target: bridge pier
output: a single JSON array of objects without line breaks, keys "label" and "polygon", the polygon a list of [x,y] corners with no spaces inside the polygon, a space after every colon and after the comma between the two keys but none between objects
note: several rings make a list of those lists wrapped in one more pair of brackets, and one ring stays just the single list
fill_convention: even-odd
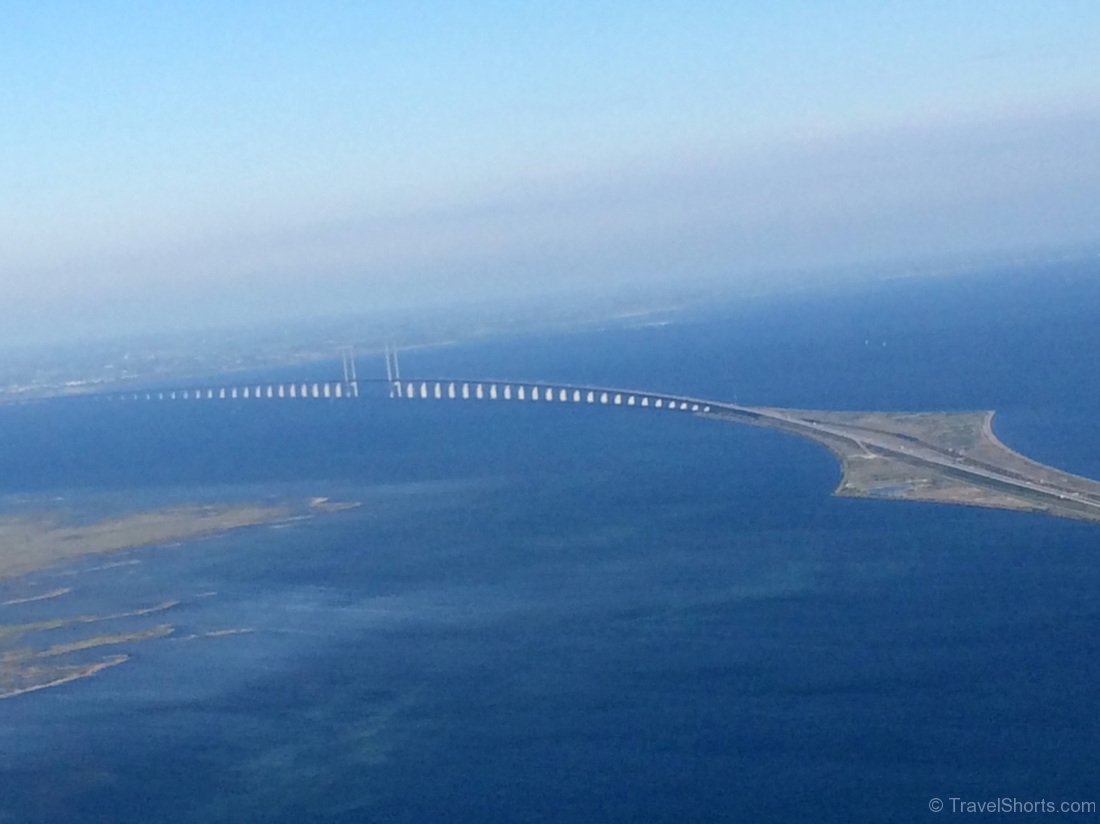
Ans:
[{"label": "bridge pier", "polygon": [[[540,401],[546,403],[598,404],[606,406],[655,408],[696,413],[711,413],[712,405],[688,398],[644,395],[622,390],[533,383],[529,384],[514,384],[485,381],[405,380],[394,377],[388,384],[391,397],[408,399]],[[196,387],[174,390],[143,390],[112,395],[115,399],[139,401],[313,398],[311,399],[357,398],[357,386],[347,381],[304,382],[255,384],[226,387]]]}]

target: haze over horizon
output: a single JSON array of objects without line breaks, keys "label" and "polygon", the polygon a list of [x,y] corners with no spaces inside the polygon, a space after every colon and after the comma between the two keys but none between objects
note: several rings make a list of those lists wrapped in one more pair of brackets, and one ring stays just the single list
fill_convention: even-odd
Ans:
[{"label": "haze over horizon", "polygon": [[0,10],[0,182],[4,243],[0,245],[0,344],[114,330],[179,329],[213,319],[224,322],[437,303],[723,283],[733,289],[763,273],[1096,244],[1100,219],[1100,6],[1086,2],[975,2],[963,4],[751,4],[555,3],[346,4],[342,3],[34,4]]}]

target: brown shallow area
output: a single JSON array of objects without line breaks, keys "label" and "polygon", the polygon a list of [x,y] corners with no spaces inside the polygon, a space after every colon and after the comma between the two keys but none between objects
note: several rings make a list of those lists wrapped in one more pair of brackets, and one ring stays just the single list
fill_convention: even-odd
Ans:
[{"label": "brown shallow area", "polygon": [[[78,585],[37,589],[33,581],[24,578],[27,591],[0,601],[0,699],[15,697],[86,678],[126,662],[134,645],[175,634],[175,626],[163,622],[162,615],[181,604],[176,599],[98,615],[65,615],[66,598]],[[358,505],[314,498],[305,503],[280,505],[247,504],[207,506],[179,506],[127,514],[91,522],[77,522],[68,512],[43,509],[0,518],[0,579],[11,579],[81,558],[143,547],[181,543],[253,526],[294,522],[321,513],[338,511]],[[18,616],[27,605],[40,606],[44,601],[56,605],[56,616],[19,621]],[[249,628],[221,628],[194,635],[188,638],[217,638],[248,632]],[[95,631],[97,624],[121,622],[150,625],[125,630]],[[90,634],[74,638],[72,629],[87,626]],[[68,629],[65,640],[55,640],[55,630]]]}]

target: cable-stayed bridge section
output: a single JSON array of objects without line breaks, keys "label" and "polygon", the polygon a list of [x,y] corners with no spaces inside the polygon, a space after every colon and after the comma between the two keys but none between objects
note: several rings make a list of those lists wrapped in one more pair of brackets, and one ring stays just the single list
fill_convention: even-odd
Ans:
[{"label": "cable-stayed bridge section", "polygon": [[151,389],[105,394],[98,397],[120,401],[178,402],[352,400],[375,395],[401,401],[448,401],[602,407],[687,413],[710,418],[777,429],[810,439],[827,447],[841,462],[843,474],[836,491],[838,495],[927,501],[1044,512],[1048,514],[1100,522],[1100,483],[1028,460],[999,441],[992,431],[993,412],[944,412],[922,413],[816,411],[749,406],[682,395],[594,385],[553,382],[401,377],[396,353],[386,350],[386,378],[358,378],[353,357],[345,353],[343,380],[242,383],[230,385]]}]

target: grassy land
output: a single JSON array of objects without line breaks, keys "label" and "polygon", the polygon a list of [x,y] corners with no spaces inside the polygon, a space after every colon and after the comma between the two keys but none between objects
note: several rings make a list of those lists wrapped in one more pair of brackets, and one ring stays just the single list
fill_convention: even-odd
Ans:
[{"label": "grassy land", "polygon": [[47,512],[0,519],[0,579],[13,577],[69,560],[144,546],[186,541],[243,527],[279,522],[296,514],[290,507],[250,505],[187,506],[130,514],[89,524],[68,524],[62,514]]}]

